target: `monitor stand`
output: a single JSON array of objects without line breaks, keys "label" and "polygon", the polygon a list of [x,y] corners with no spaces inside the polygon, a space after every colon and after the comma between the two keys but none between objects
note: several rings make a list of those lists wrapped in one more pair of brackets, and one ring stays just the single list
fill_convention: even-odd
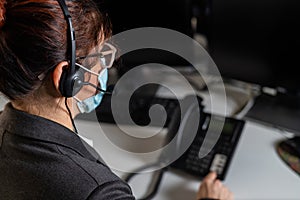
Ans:
[{"label": "monitor stand", "polygon": [[300,135],[300,97],[291,95],[281,94],[274,96],[269,95],[265,94],[262,94],[256,98],[253,106],[247,114],[246,114],[245,118],[250,120],[254,120],[260,122],[265,123],[274,127],[280,128],[287,131]]}]

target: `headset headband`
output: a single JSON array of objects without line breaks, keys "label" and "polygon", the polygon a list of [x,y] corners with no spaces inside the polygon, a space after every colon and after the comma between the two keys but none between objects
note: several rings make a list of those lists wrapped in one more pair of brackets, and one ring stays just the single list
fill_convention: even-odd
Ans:
[{"label": "headset headband", "polygon": [[72,25],[71,16],[68,10],[65,0],[57,0],[63,12],[65,18],[67,22],[68,28],[67,33],[68,31],[67,40],[68,38],[67,47],[67,53],[69,56],[70,62],[70,66],[68,70],[69,72],[68,74],[71,76],[75,74],[76,70],[75,71],[76,53],[76,46],[75,35],[75,31]]}]

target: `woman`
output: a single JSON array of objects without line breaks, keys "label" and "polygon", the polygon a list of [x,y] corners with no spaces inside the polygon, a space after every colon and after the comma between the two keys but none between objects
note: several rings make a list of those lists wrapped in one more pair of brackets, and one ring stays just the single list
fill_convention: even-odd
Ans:
[{"label": "woman", "polygon": [[[110,23],[101,14],[92,0],[77,0],[64,2],[64,0],[0,0],[0,90],[10,101],[0,115],[0,197],[5,200],[32,199],[106,199],[134,199],[130,187],[112,172],[107,166],[97,159],[80,139],[73,123],[73,117],[82,112],[89,112],[100,104],[107,79],[107,68],[111,67],[115,51],[114,47],[104,42],[111,36]],[[210,173],[204,180],[198,191],[197,199],[206,198],[231,199],[233,195],[216,178],[215,173]],[[104,55],[110,55],[110,62],[106,61]]]}]

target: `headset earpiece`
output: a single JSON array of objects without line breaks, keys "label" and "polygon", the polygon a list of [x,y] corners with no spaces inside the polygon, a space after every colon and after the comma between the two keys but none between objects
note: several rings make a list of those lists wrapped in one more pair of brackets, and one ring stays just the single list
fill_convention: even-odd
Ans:
[{"label": "headset earpiece", "polygon": [[83,70],[77,70],[73,77],[73,96],[77,94],[80,91],[84,84],[84,74]]},{"label": "headset earpiece", "polygon": [[71,97],[75,95],[79,92],[83,85],[84,81],[84,72],[81,70],[77,70],[75,74],[72,75],[71,73],[71,76],[67,67],[64,67],[63,70],[60,80],[59,87],[60,93],[61,91],[62,96],[67,97]]}]

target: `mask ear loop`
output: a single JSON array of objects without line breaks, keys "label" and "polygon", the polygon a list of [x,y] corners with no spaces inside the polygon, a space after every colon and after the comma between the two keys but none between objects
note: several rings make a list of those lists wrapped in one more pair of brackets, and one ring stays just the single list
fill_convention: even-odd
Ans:
[{"label": "mask ear loop", "polygon": [[82,101],[75,96],[73,97],[77,102],[82,103]]},{"label": "mask ear loop", "polygon": [[73,96],[74,99],[83,106],[84,106],[86,105],[82,102],[84,101],[82,101],[78,98],[75,96]]},{"label": "mask ear loop", "polygon": [[86,107],[86,105],[82,102],[84,101],[82,101],[75,96],[72,97],[77,101],[78,104],[79,102],[80,106],[77,105],[77,107],[81,113],[85,113],[84,112],[85,109],[81,107]]},{"label": "mask ear loop", "polygon": [[91,70],[87,68],[80,64],[76,63],[74,64],[79,67],[92,74],[98,76],[99,74],[95,72],[94,72]]},{"label": "mask ear loop", "polygon": [[[104,70],[103,70],[99,73],[94,72],[89,69],[85,67],[80,64],[76,63],[77,66],[94,75],[98,76],[102,76],[102,75],[104,72]],[[88,85],[93,87],[97,90],[104,93],[105,94],[112,94],[112,93],[102,89],[99,87],[92,84],[88,82],[83,82],[80,84],[84,85]]]},{"label": "mask ear loop", "polygon": [[[88,85],[94,88],[100,92],[104,94],[111,94],[109,95],[113,94],[110,92],[106,92],[108,91],[104,90],[97,86],[88,82],[81,82],[81,85]],[[75,96],[72,97],[81,105],[77,105],[78,108],[81,113],[84,113],[85,108],[87,107],[85,103],[77,97]],[[99,74],[92,71],[77,63],[76,65],[82,68],[88,72],[92,74],[97,76],[101,76],[104,72],[106,70],[104,70],[101,72]]]}]

